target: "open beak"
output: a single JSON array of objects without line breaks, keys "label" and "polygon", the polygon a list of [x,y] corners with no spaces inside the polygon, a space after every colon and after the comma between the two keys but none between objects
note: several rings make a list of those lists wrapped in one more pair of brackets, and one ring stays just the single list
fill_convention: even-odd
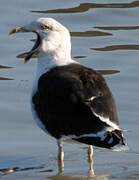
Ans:
[{"label": "open beak", "polygon": [[18,27],[10,31],[9,35],[12,35],[16,33],[23,32],[30,32],[21,27]]},{"label": "open beak", "polygon": [[36,34],[37,35],[37,39],[32,49],[28,52],[23,53],[17,56],[18,58],[23,57],[24,57],[24,61],[25,63],[29,61],[33,55],[37,55],[38,54],[38,50],[41,43],[41,38],[38,32],[34,31],[31,31],[27,30],[23,27],[18,27],[16,28],[11,31],[10,31],[9,35],[12,35],[16,33],[27,32],[32,32]]}]

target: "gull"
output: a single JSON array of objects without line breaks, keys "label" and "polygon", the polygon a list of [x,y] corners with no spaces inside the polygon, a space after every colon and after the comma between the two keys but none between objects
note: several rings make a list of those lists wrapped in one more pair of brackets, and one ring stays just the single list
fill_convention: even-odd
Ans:
[{"label": "gull", "polygon": [[119,151],[126,149],[126,142],[123,136],[123,131],[119,126],[119,120],[118,120],[116,104],[113,96],[105,80],[100,73],[88,67],[83,66],[71,58],[71,40],[69,30],[55,19],[49,18],[40,18],[24,26],[13,29],[10,33],[11,34],[22,32],[31,32],[37,34],[37,39],[32,49],[28,52],[23,53],[26,63],[33,55],[37,55],[37,71],[31,95],[31,109],[33,117],[40,128],[46,133],[56,139],[58,146],[58,162],[59,172],[62,173],[64,166],[64,159],[63,142],[70,140],[86,144],[89,146],[88,151],[88,160],[90,164],[90,170],[92,170],[93,158],[93,146]]}]

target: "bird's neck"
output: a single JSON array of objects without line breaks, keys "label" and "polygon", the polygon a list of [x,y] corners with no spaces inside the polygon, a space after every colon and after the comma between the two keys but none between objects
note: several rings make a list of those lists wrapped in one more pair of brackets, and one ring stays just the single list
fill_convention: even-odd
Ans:
[{"label": "bird's neck", "polygon": [[64,52],[56,53],[58,52],[48,52],[46,53],[38,56],[37,72],[37,77],[41,77],[40,76],[48,71],[53,68],[57,66],[61,66],[66,65],[73,63],[75,63],[77,62],[71,59],[71,55],[67,54],[64,54]]},{"label": "bird's neck", "polygon": [[43,38],[41,44],[38,54],[38,61],[37,72],[37,76],[39,76],[44,73],[45,73],[50,70],[50,69],[54,67],[59,66],[67,65],[74,62],[71,57],[71,43],[70,38],[68,30],[66,33],[62,33],[62,35],[56,34],[55,33],[49,34],[49,36],[45,38]]}]

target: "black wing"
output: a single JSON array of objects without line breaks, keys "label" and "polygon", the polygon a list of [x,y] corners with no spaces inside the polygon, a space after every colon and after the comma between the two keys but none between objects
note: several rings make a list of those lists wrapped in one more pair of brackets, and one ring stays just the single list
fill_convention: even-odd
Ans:
[{"label": "black wing", "polygon": [[[56,138],[64,138],[70,137],[84,143],[89,144],[105,147],[113,146],[116,144],[121,143],[122,135],[121,131],[118,126],[118,122],[116,106],[112,95],[103,77],[98,73],[90,69],[84,67],[78,64],[71,64],[71,65],[59,67],[54,68],[45,74],[41,76],[38,86],[38,90],[33,99],[37,113],[41,121],[44,125],[49,133]],[[112,145],[107,144],[111,142]],[[114,143],[114,138],[115,140],[116,143]],[[107,136],[107,139],[104,137]],[[110,138],[115,137],[112,139]]]}]

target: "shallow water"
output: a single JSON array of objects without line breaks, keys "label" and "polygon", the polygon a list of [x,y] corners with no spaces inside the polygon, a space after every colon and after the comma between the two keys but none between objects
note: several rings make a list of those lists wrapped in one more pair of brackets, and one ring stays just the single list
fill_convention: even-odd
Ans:
[{"label": "shallow water", "polygon": [[[19,0],[7,0],[1,1],[0,10],[1,14],[0,19],[1,24],[0,31],[0,98],[0,112],[1,116],[0,127],[0,179],[41,179],[61,180],[102,179],[139,179],[139,145],[138,141],[139,133],[139,64],[138,52],[139,48],[139,25],[138,21],[139,7],[139,1],[123,0],[103,0],[99,1],[93,0],[82,0],[76,1],[72,0],[67,2],[63,0],[56,1],[44,0],[35,1],[31,0],[17,1]],[[36,38],[31,34],[22,34],[12,37],[8,37],[9,31],[17,26],[23,25],[39,17],[51,17],[55,18],[70,29],[72,38],[72,55],[80,63],[97,70],[102,70],[101,73],[104,74],[109,86],[113,93],[117,103],[121,127],[128,130],[125,134],[130,150],[126,152],[112,152],[104,150],[95,147],[94,168],[96,177],[88,177],[87,149],[85,145],[79,144],[65,144],[64,148],[65,152],[65,168],[63,176],[57,175],[57,148],[55,140],[47,136],[37,127],[32,118],[29,103],[30,93],[35,73],[36,65],[36,59],[33,59],[28,63],[24,65],[22,58],[17,60],[16,55],[26,51],[32,47],[32,43],[30,40]],[[114,75],[115,71],[110,70],[116,70],[121,72]]]}]

